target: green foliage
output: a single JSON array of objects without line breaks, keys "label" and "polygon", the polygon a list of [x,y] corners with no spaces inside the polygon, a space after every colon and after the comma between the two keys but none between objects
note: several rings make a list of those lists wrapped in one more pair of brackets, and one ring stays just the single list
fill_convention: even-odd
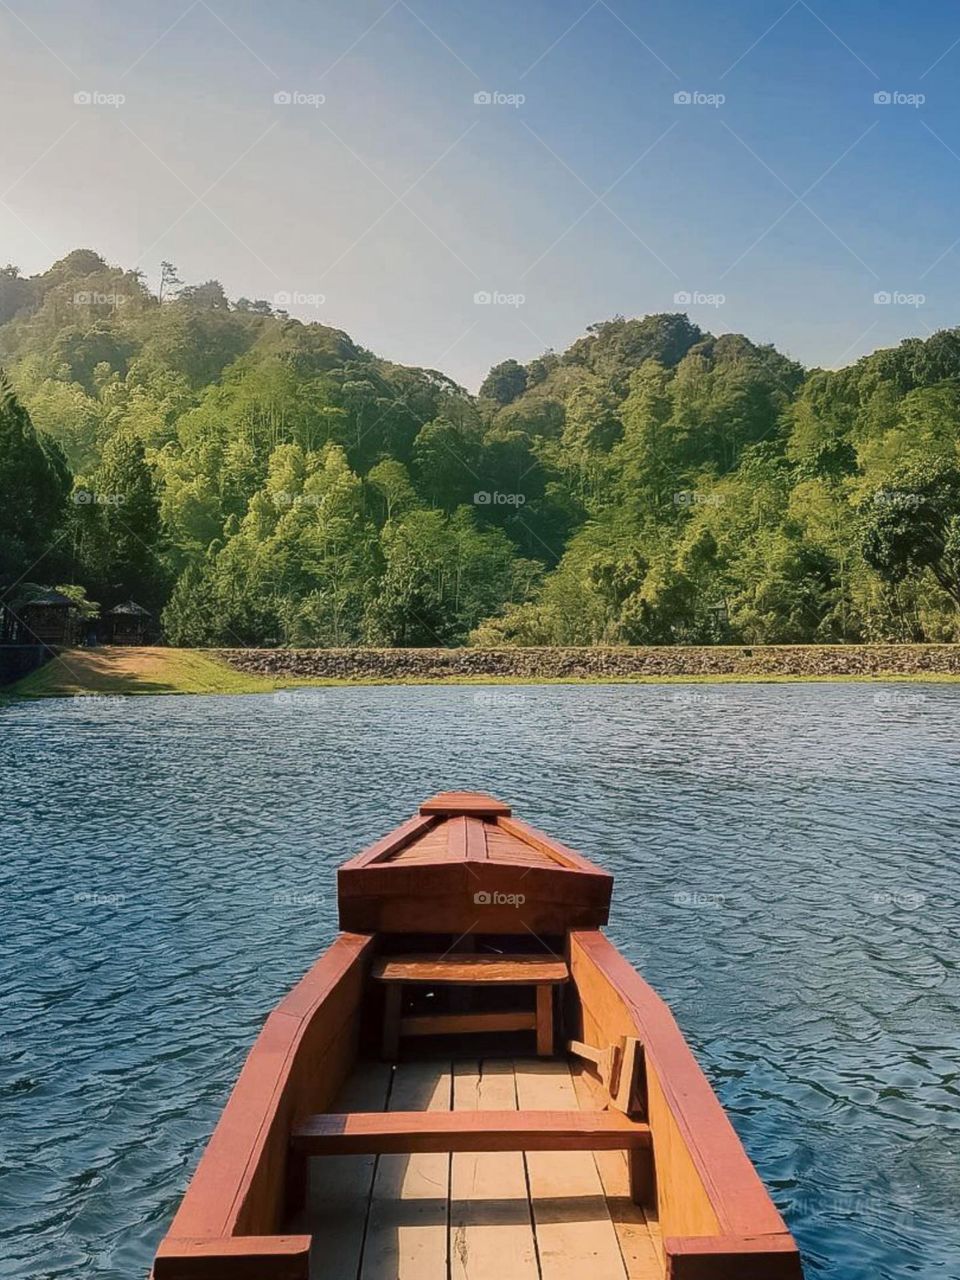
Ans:
[{"label": "green foliage", "polygon": [[5,373],[0,369],[0,586],[9,587],[33,571],[38,562],[47,561],[50,553],[62,539],[61,523],[70,486],[69,472],[62,451],[52,439],[35,429],[27,412],[20,403]]},{"label": "green foliage", "polygon": [[479,391],[480,396],[491,399],[501,406],[509,404],[526,390],[528,379],[527,370],[514,359],[509,359],[491,368]]},{"label": "green foliage", "polygon": [[595,324],[565,352],[494,365],[475,399],[437,370],[400,367],[377,358],[336,328],[294,321],[262,300],[230,302],[219,282],[183,283],[173,263],[160,264],[160,294],[90,250],[77,250],[29,280],[11,265],[0,270],[0,355],[12,377],[0,385],[0,572],[5,580],[67,581],[107,607],[129,596],[160,612],[169,640],[182,644],[555,644],[960,639],[960,330],[907,341],[837,372],[810,371],[738,334],[706,334],[681,314],[654,315]]}]

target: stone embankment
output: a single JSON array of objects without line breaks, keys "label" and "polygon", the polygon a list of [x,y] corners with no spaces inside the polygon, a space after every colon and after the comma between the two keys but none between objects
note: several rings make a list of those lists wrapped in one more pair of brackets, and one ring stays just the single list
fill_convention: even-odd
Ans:
[{"label": "stone embankment", "polygon": [[583,680],[744,677],[753,678],[921,677],[960,676],[960,645],[874,645],[818,646],[681,646],[561,648],[555,647],[488,649],[231,649],[218,652],[235,669],[253,675],[311,680],[403,681],[516,680]]}]

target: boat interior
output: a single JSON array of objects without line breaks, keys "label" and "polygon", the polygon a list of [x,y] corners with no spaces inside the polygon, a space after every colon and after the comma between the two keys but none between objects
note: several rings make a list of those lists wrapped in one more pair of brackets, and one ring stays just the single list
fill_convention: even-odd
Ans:
[{"label": "boat interior", "polygon": [[341,934],[266,1021],[154,1263],[155,1280],[538,1280],[578,1277],[683,1280],[797,1280],[802,1276],[797,1248],[667,1008],[604,934],[613,878],[577,854],[513,818],[507,805],[473,793],[446,793],[425,803],[418,815],[339,870]]}]

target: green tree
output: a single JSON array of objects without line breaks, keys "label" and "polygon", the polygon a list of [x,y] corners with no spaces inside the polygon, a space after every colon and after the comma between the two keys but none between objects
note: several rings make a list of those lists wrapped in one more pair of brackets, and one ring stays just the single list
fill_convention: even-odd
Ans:
[{"label": "green tree", "polygon": [[898,583],[908,576],[928,572],[956,607],[960,610],[960,468],[929,463],[904,472],[897,488],[879,488],[861,511],[864,520],[863,549],[865,560],[891,584]]},{"label": "green tree", "polygon": [[7,586],[33,571],[39,563],[46,561],[63,534],[61,525],[71,481],[66,461],[59,447],[47,436],[36,431],[27,412],[20,403],[5,373],[0,369],[0,584]]}]

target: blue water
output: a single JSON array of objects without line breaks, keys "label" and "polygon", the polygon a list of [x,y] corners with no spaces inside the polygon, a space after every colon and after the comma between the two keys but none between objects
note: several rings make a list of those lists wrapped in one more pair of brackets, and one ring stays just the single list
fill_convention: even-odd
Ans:
[{"label": "blue water", "polygon": [[960,1275],[960,947],[958,686],[755,685],[710,687],[345,688],[282,696],[55,700],[0,709],[0,904],[0,1274],[7,1280],[123,1280],[143,1276],[265,1013],[329,942],[335,930],[334,867],[442,788],[483,788],[514,802],[518,812],[616,872],[612,937],[670,1003],[803,1250],[808,1276],[842,1280],[953,1280]]}]

